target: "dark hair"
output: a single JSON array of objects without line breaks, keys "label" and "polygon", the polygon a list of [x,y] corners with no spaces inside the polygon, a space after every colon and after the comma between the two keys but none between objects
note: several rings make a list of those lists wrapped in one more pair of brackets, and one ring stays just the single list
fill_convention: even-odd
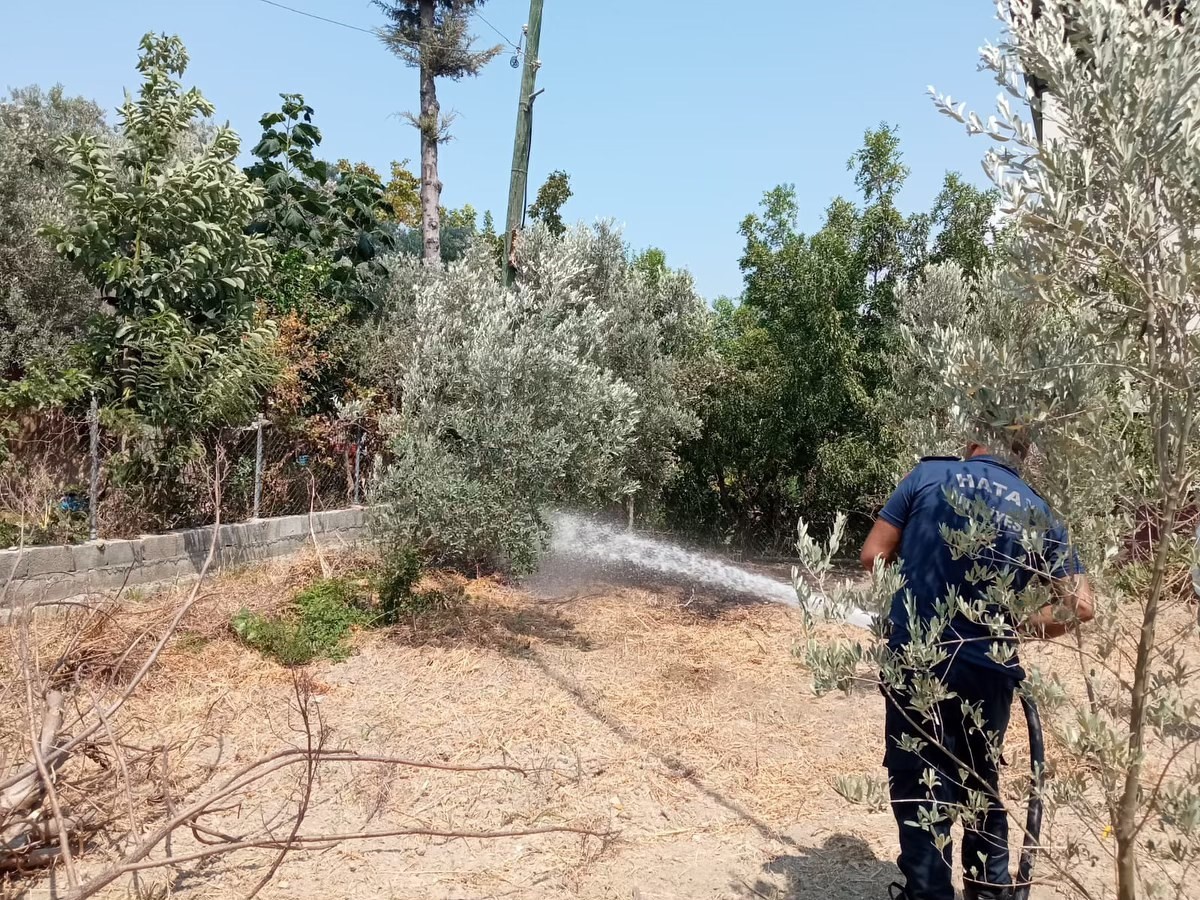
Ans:
[{"label": "dark hair", "polygon": [[983,421],[978,421],[975,429],[976,435],[970,443],[1000,455],[1010,457],[1012,461],[1019,464],[1025,462],[1033,448],[1033,440],[1028,428],[1020,424],[1001,425]]},{"label": "dark hair", "polygon": [[1011,429],[1005,429],[1007,449],[1022,462],[1026,460],[1032,448],[1033,443],[1028,430],[1022,426]]}]

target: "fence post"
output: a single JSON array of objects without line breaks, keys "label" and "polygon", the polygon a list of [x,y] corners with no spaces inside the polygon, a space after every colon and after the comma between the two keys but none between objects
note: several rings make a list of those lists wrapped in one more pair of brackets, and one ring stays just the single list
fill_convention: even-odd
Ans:
[{"label": "fence post", "polygon": [[365,429],[360,429],[359,437],[356,443],[354,466],[353,489],[353,505],[356,506],[360,505],[361,488],[361,458],[366,439],[366,434]]},{"label": "fence post", "polygon": [[261,501],[263,478],[263,434],[264,418],[260,415],[255,422],[256,430],[256,445],[253,508],[252,517],[257,520],[260,516]]},{"label": "fence post", "polygon": [[100,463],[99,454],[99,420],[98,399],[96,393],[92,392],[89,411],[89,436],[90,470],[88,511],[89,527],[89,540],[95,542],[98,538],[98,496]]}]

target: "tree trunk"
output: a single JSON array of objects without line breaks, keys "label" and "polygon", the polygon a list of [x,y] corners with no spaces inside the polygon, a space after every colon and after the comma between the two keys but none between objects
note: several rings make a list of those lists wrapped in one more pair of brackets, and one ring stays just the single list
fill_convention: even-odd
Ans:
[{"label": "tree trunk", "polygon": [[[423,257],[426,266],[441,266],[440,227],[440,200],[442,185],[438,176],[438,154],[440,119],[440,107],[437,97],[435,78],[429,61],[422,49],[420,72],[420,104],[419,127],[421,138],[421,190],[420,195],[422,211]],[[435,39],[435,0],[420,0],[420,26],[422,43]]]},{"label": "tree trunk", "polygon": [[[1118,900],[1138,900],[1140,895],[1138,865],[1139,833],[1143,824],[1138,819],[1148,713],[1152,698],[1151,669],[1158,650],[1155,645],[1157,618],[1164,593],[1167,568],[1180,507],[1186,502],[1188,481],[1188,449],[1195,420],[1194,391],[1188,383],[1192,369],[1189,348],[1192,337],[1186,321],[1180,321],[1178,307],[1168,312],[1153,304],[1145,321],[1158,334],[1147,343],[1150,382],[1150,422],[1154,433],[1156,473],[1163,490],[1158,536],[1151,581],[1140,628],[1130,700],[1128,752],[1130,760],[1119,800],[1115,825]],[[1153,283],[1147,275],[1146,282],[1153,290]]]},{"label": "tree trunk", "polygon": [[[1114,830],[1117,843],[1117,887],[1119,900],[1137,900],[1139,895],[1138,866],[1138,810],[1141,793],[1142,757],[1149,699],[1149,680],[1159,606],[1162,595],[1169,547],[1164,541],[1158,549],[1150,587],[1139,635],[1133,682],[1130,694],[1131,703],[1129,748],[1131,761],[1127,770],[1117,809],[1117,819]],[[1168,497],[1165,518],[1174,519],[1174,497]]]},{"label": "tree trunk", "polygon": [[628,494],[627,499],[628,525],[628,531],[633,533],[635,525],[635,502],[633,494]]}]

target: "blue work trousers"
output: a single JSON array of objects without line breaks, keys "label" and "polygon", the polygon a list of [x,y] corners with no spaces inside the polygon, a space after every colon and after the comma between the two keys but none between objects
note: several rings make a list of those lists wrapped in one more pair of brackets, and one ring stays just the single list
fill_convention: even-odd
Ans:
[{"label": "blue work trousers", "polygon": [[[985,735],[963,716],[963,701],[979,708],[983,718],[983,731],[998,735],[1001,745],[1009,723],[1016,685],[1012,678],[979,666],[961,663],[951,666],[945,680],[957,697],[939,704],[931,723],[905,705],[904,695],[886,690],[886,760],[892,808],[899,828],[900,852],[897,864],[906,880],[905,889],[910,900],[954,900],[950,842],[940,851],[935,844],[934,835],[949,836],[950,823],[943,819],[927,831],[911,823],[919,822],[919,809],[933,810],[965,802],[968,790],[984,791],[993,802],[979,821],[965,823],[961,850],[967,896],[981,899],[1006,897],[1012,879],[1009,871],[1008,822],[999,795],[999,765]],[[903,735],[914,735],[927,743],[918,753],[900,746]],[[938,774],[938,785],[931,789],[923,778],[931,766]],[[971,774],[964,780],[961,769],[968,768]]]}]

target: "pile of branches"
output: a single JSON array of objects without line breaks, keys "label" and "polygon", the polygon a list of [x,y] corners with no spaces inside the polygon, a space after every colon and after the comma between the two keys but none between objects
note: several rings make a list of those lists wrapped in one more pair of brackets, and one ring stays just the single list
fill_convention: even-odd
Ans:
[{"label": "pile of branches", "polygon": [[9,872],[38,867],[53,862],[61,853],[61,838],[77,831],[79,824],[64,818],[60,813],[53,817],[52,787],[56,771],[66,757],[55,752],[63,720],[63,694],[59,691],[52,691],[46,697],[47,709],[39,729],[32,760],[14,773],[10,767],[6,752],[0,748],[0,769],[5,787],[0,793],[0,871]]}]

